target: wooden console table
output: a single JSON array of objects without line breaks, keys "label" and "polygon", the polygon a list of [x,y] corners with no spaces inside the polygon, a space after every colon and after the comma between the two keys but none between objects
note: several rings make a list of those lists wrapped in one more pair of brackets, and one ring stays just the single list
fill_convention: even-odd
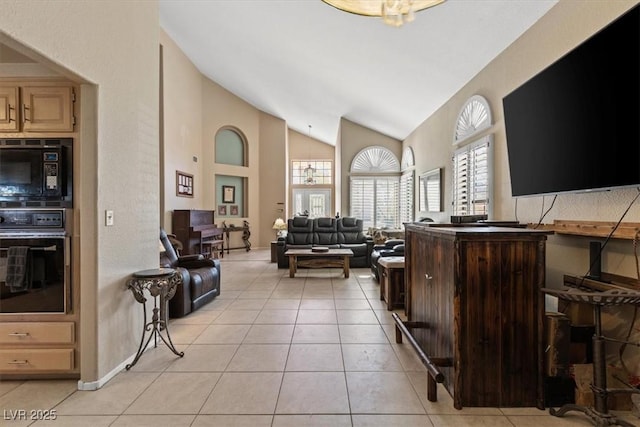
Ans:
[{"label": "wooden console table", "polygon": [[[230,250],[239,249],[245,249],[247,252],[251,250],[251,243],[249,240],[251,234],[249,225],[248,221],[244,220],[242,226],[228,225],[224,222],[222,224],[225,235],[227,255]],[[231,247],[230,242],[230,232],[243,232],[242,236],[243,246]]]}]

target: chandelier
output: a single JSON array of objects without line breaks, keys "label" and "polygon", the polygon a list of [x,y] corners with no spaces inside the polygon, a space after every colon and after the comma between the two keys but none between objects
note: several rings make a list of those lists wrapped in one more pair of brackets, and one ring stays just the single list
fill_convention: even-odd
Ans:
[{"label": "chandelier", "polygon": [[304,181],[306,185],[312,185],[316,183],[315,176],[316,169],[311,166],[311,164],[308,164],[308,165],[304,170],[305,181]]},{"label": "chandelier", "polygon": [[414,13],[437,5],[446,0],[321,0],[324,2],[340,10],[351,13],[367,16],[377,16],[382,17],[384,22],[389,25],[397,27],[414,20]]}]

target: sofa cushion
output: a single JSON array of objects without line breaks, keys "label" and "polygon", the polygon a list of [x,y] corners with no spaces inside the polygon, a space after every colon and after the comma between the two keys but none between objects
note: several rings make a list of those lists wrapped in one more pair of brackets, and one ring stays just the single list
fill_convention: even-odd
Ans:
[{"label": "sofa cushion", "polygon": [[287,245],[291,244],[294,245],[309,245],[313,243],[313,221],[307,217],[295,217],[288,220],[288,227],[286,239]]},{"label": "sofa cushion", "polygon": [[315,218],[314,221],[313,244],[322,246],[333,245],[338,243],[337,227],[337,221],[333,218]]},{"label": "sofa cushion", "polygon": [[[356,227],[358,226],[358,222],[357,218],[351,217],[343,217],[339,219],[341,219],[341,223],[342,227]],[[362,227],[360,227],[360,231],[362,231]]]},{"label": "sofa cushion", "polygon": [[366,243],[356,244],[350,244],[342,243],[344,244],[340,244],[340,248],[345,249],[351,249],[354,255],[354,257],[358,257],[367,256],[367,247]]},{"label": "sofa cushion", "polygon": [[366,237],[363,232],[363,221],[355,218],[347,217],[343,217],[338,220],[338,242],[342,244],[344,243],[348,243],[352,244],[357,243],[362,243],[366,242]]}]

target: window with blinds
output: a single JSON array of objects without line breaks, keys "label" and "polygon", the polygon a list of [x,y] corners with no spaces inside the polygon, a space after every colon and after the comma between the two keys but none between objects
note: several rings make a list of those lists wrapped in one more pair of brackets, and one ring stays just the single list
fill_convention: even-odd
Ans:
[{"label": "window with blinds", "polygon": [[364,229],[371,227],[381,227],[396,228],[400,227],[400,164],[396,156],[388,148],[377,146],[371,146],[360,151],[353,159],[350,170],[350,215],[363,220]]},{"label": "window with blinds", "polygon": [[397,177],[355,177],[351,178],[351,206],[350,215],[363,220],[363,226],[365,229],[369,227],[377,227],[398,228],[400,225],[400,213],[398,208],[400,199],[400,179]]},{"label": "window with blinds", "polygon": [[492,164],[491,139],[489,135],[454,152],[453,161],[453,215],[468,215],[485,214],[490,215],[490,205],[492,182]]},{"label": "window with blinds", "polygon": [[414,210],[414,171],[404,172],[400,179],[400,223],[413,222]]}]

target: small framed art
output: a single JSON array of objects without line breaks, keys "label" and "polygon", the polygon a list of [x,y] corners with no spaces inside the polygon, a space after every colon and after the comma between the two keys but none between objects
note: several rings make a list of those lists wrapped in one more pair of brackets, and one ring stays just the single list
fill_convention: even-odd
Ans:
[{"label": "small framed art", "polygon": [[225,205],[218,205],[218,215],[221,216],[226,216],[227,214],[227,206]]},{"label": "small framed art", "polygon": [[235,186],[231,186],[223,185],[222,188],[222,202],[225,203],[235,203]]},{"label": "small framed art", "polygon": [[176,196],[185,197],[194,197],[194,180],[193,175],[180,171],[176,171]]},{"label": "small framed art", "polygon": [[230,208],[230,215],[235,216],[239,215],[238,214],[238,205],[231,205]]}]

